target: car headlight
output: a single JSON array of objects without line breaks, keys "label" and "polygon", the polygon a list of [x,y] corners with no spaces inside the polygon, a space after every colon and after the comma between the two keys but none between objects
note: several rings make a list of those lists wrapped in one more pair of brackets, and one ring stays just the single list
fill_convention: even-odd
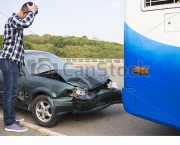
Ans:
[{"label": "car headlight", "polygon": [[108,84],[108,89],[117,89],[118,87],[117,88],[117,83],[116,83],[112,81],[111,80]]},{"label": "car headlight", "polygon": [[76,97],[81,96],[87,93],[86,92],[84,89],[77,87],[69,94],[71,97]]}]

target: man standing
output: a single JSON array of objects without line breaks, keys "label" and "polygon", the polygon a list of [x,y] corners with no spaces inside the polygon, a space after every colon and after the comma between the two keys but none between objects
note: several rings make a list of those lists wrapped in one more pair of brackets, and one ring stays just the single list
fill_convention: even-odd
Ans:
[{"label": "man standing", "polygon": [[24,119],[15,115],[15,97],[17,96],[18,92],[18,78],[20,70],[20,66],[23,64],[24,58],[24,53],[23,34],[23,30],[24,28],[28,28],[33,22],[36,14],[37,14],[38,10],[37,6],[33,3],[32,2],[28,2],[23,5],[21,9],[17,14],[13,13],[13,14],[7,21],[4,27],[4,37],[3,48],[3,52],[0,57],[0,68],[3,74],[4,85],[3,96],[3,112],[5,129],[6,131],[23,132],[28,130],[28,128],[21,126],[18,121],[23,121]]}]

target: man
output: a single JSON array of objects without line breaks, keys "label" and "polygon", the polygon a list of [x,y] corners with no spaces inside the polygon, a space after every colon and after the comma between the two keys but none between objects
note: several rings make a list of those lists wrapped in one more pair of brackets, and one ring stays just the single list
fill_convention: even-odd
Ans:
[{"label": "man", "polygon": [[13,13],[13,14],[7,21],[4,27],[5,28],[4,33],[3,52],[0,57],[0,68],[3,74],[4,83],[3,98],[3,112],[5,129],[6,131],[23,132],[28,130],[28,128],[21,126],[18,121],[23,121],[24,119],[15,115],[15,97],[17,96],[18,90],[17,91],[18,85],[18,78],[20,70],[20,67],[23,63],[24,59],[24,55],[23,34],[23,29],[28,27],[33,23],[36,13],[37,15],[38,9],[33,2],[28,2],[23,5],[21,9],[17,14]]}]

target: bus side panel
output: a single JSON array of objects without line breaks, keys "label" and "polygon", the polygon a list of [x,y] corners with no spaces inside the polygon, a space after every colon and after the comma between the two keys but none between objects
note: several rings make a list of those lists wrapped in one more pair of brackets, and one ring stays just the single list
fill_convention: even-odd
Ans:
[{"label": "bus side panel", "polygon": [[[125,23],[125,32],[124,55],[125,59],[124,60],[124,64],[126,68],[125,70],[124,87],[127,88],[136,88],[135,105],[135,112],[131,111],[130,113],[140,117],[160,123],[166,125],[180,129],[180,68],[180,48],[178,47],[160,43],[145,37],[136,32],[132,29]],[[145,75],[145,74],[134,73],[133,70],[134,67],[147,68],[149,69],[149,73]],[[132,108],[126,105],[132,105],[132,103],[129,103],[123,98],[124,102],[127,107],[125,108]],[[126,96],[123,95],[123,97],[128,97]],[[126,110],[127,112],[130,110]]]}]

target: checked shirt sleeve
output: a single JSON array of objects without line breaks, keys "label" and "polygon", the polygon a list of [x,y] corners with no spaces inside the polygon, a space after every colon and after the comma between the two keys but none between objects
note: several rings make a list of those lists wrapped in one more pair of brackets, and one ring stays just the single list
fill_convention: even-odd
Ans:
[{"label": "checked shirt sleeve", "polygon": [[12,17],[11,21],[12,27],[21,29],[26,28],[27,28],[33,23],[35,16],[34,12],[33,11],[29,11],[29,12],[25,19],[22,19],[18,17]]}]

